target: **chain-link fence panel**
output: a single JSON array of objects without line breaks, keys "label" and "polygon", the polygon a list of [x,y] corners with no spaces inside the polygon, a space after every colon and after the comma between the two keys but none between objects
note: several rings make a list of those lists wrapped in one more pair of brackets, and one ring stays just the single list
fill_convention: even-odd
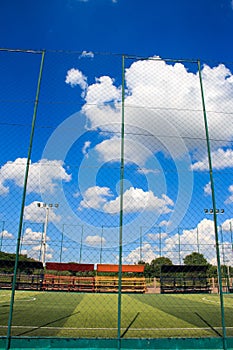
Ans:
[{"label": "chain-link fence panel", "polygon": [[230,323],[232,302],[232,224],[231,215],[232,195],[230,175],[231,167],[231,111],[232,81],[231,66],[206,64],[201,66],[199,61],[165,60],[158,57],[143,58],[88,52],[17,52],[1,51],[0,55],[2,75],[1,102],[2,144],[1,163],[0,274],[1,302],[5,309],[1,316],[1,335],[7,336],[9,348],[10,336],[25,337],[111,338],[118,339],[118,349],[122,339],[137,338],[141,339],[199,337],[222,337],[226,349],[226,336],[233,336]]}]

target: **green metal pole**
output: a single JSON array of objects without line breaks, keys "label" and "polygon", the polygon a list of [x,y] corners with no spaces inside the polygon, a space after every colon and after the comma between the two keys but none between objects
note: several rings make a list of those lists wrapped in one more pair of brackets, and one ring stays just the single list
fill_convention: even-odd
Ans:
[{"label": "green metal pole", "polygon": [[161,231],[161,227],[159,227],[159,250],[160,254],[159,252],[160,258],[162,255],[162,246]]},{"label": "green metal pole", "polygon": [[7,336],[6,343],[6,349],[8,350],[10,347],[11,332],[12,324],[13,312],[15,292],[16,287],[17,271],[18,268],[19,254],[21,237],[23,221],[25,203],[28,177],[31,158],[33,140],[34,136],[35,125],[37,114],[38,105],[40,89],[43,69],[45,52],[43,50],[41,53],[41,60],[39,73],[36,94],[36,98],[34,104],[34,108],[32,120],[31,130],[29,144],[27,160],[24,179],[23,193],[22,196],[21,209],[19,223],[17,240],[15,260],[13,280],[12,283],[12,289],[11,296],[9,313],[8,322]]},{"label": "green metal pole", "polygon": [[221,265],[220,258],[219,243],[218,232],[217,221],[216,204],[213,173],[212,164],[210,144],[208,127],[207,116],[205,105],[204,92],[202,79],[201,68],[200,60],[198,60],[198,68],[200,84],[201,92],[202,105],[203,111],[204,122],[206,137],[207,148],[209,168],[210,183],[211,187],[212,201],[213,210],[214,226],[215,238],[216,252],[217,264],[218,274],[219,290],[220,298],[221,314],[221,318],[223,337],[223,346],[224,350],[227,350],[226,337],[225,317],[224,308],[224,304],[222,286],[222,282]]},{"label": "green metal pole", "polygon": [[79,263],[81,263],[82,259],[82,250],[83,240],[83,236],[84,228],[82,224],[81,229],[81,234],[80,249],[80,256]]},{"label": "green metal pole", "polygon": [[101,242],[100,251],[100,265],[102,262],[102,250],[103,246],[102,248],[103,233],[103,226],[102,224],[101,231],[101,240],[100,244]]},{"label": "green metal pole", "polygon": [[180,234],[180,229],[178,226],[178,237],[179,243],[178,241],[179,247],[179,264],[181,264],[181,249]]},{"label": "green metal pole", "polygon": [[140,240],[139,245],[140,243],[139,252],[139,259],[141,263],[142,259],[142,226],[140,226]]},{"label": "green metal pole", "polygon": [[65,224],[63,224],[62,229],[61,241],[60,254],[60,264],[62,261],[63,245],[64,235]]},{"label": "green metal pole", "polygon": [[232,253],[233,251],[233,235],[232,224],[230,221],[230,229],[231,237],[231,241]]},{"label": "green metal pole", "polygon": [[200,253],[199,240],[199,231],[197,227],[197,247],[198,253]]},{"label": "green metal pole", "polygon": [[124,74],[125,66],[125,58],[123,54],[122,59],[122,110],[121,133],[121,156],[120,179],[120,204],[119,227],[119,273],[118,277],[119,281],[118,288],[118,328],[117,326],[118,332],[118,349],[122,348],[121,347],[121,309],[122,277],[122,247],[123,225],[123,196],[124,188],[123,184],[124,176],[124,126],[125,128],[124,119],[124,114],[125,84],[124,80],[125,78]]}]

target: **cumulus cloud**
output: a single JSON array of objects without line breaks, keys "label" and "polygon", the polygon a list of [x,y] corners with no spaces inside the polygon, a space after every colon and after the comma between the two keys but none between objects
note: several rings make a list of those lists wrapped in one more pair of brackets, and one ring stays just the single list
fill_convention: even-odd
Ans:
[{"label": "cumulus cloud", "polygon": [[[130,213],[147,210],[148,211],[155,211],[161,214],[166,214],[172,211],[172,207],[174,206],[174,202],[170,198],[164,194],[160,198],[154,195],[153,191],[143,191],[142,189],[131,187],[125,191],[123,195],[123,204],[124,208],[123,209],[125,213]],[[103,208],[105,212],[112,214],[119,212],[120,208],[120,195],[118,197],[104,204]]]},{"label": "cumulus cloud", "polygon": [[208,183],[204,186],[204,194],[208,196],[209,195],[211,195],[211,186],[210,182]]},{"label": "cumulus cloud", "polygon": [[226,204],[230,204],[233,203],[233,185],[230,185],[228,188],[228,190],[230,193],[229,197],[226,199],[224,203]]},{"label": "cumulus cloud", "polygon": [[78,208],[84,208],[101,209],[104,203],[106,203],[107,199],[107,198],[112,196],[112,194],[109,188],[107,187],[94,186],[89,188],[88,188],[83,195],[83,199],[80,203],[80,207]]},{"label": "cumulus cloud", "polygon": [[113,79],[108,76],[101,76],[100,78],[96,78],[96,83],[89,86],[88,86],[85,99],[88,104],[96,104],[100,106],[105,103],[115,101],[119,101],[121,97],[121,88],[117,88],[114,84],[114,79]]},{"label": "cumulus cloud", "polygon": [[[174,203],[166,194],[162,194],[161,198],[154,195],[152,191],[143,191],[142,189],[131,187],[124,192],[123,197],[124,208],[123,209],[125,213],[132,213],[140,211],[155,211],[161,214],[166,214],[172,212]],[[112,214],[119,213],[120,207],[120,196],[118,196],[112,200],[108,200],[114,195],[108,187],[103,187],[95,186],[89,188],[85,191],[83,195],[83,199],[80,203],[79,209],[84,208],[100,209],[107,213]]]},{"label": "cumulus cloud", "polygon": [[79,85],[82,90],[85,90],[87,87],[87,78],[79,69],[71,68],[72,69],[68,70],[66,77],[65,82],[73,87]]},{"label": "cumulus cloud", "polygon": [[[124,148],[124,160],[126,164],[130,162],[135,163],[138,165],[144,165],[147,158],[153,155],[152,154],[149,149],[145,147],[141,144],[136,142],[133,140],[129,140],[125,139]],[[119,160],[120,156],[121,143],[121,139],[117,137],[112,137],[111,139],[105,140],[97,145],[96,145],[95,149],[99,155],[99,157],[102,161],[106,162]]]},{"label": "cumulus cloud", "polygon": [[[182,264],[185,257],[193,252],[198,252],[204,255],[208,262],[214,265],[217,265],[216,256],[216,250],[215,239],[214,224],[213,220],[204,219],[199,222],[196,228],[180,230],[180,232],[173,235],[169,235],[164,232],[161,237],[157,234],[147,234],[146,237],[150,239],[150,243],[146,242],[132,250],[128,255],[124,257],[124,262],[131,263],[137,263],[141,256],[143,261],[150,263],[154,259],[160,257],[160,252],[158,246],[162,245],[162,255],[170,259],[175,264]],[[221,253],[220,259],[222,259],[221,264],[226,263],[232,266],[233,260],[232,249],[232,245],[230,241],[230,228],[233,227],[233,223],[232,218],[222,222],[221,229],[229,233],[227,240],[227,235],[224,235],[224,259]],[[220,245],[220,254],[222,249]],[[220,228],[218,228],[219,233],[220,235]]]},{"label": "cumulus cloud", "polygon": [[88,157],[88,149],[90,148],[91,142],[90,141],[86,141],[82,149],[82,154],[83,152],[84,156]]},{"label": "cumulus cloud", "polygon": [[130,264],[134,264],[139,262],[141,256],[144,262],[149,263],[154,259],[158,257],[158,256],[154,251],[152,246],[148,243],[145,243],[141,246],[143,247],[138,247],[130,252],[127,256],[123,257],[123,263]]},{"label": "cumulus cloud", "polygon": [[[52,193],[54,192],[57,186],[58,181],[64,180],[62,181],[69,182],[72,176],[67,174],[63,166],[63,162],[58,160],[50,160],[42,159],[37,162],[33,163],[31,161],[29,168],[29,173],[27,185],[27,192],[43,193],[47,192]],[[25,170],[27,159],[25,158],[18,158],[14,161],[9,161],[2,166],[0,170],[0,194],[5,194],[9,193],[10,189],[9,183],[12,182],[19,187],[23,187],[24,183]]]},{"label": "cumulus cloud", "polygon": [[159,233],[148,233],[147,236],[150,240],[154,241],[158,241],[158,240],[166,238],[168,235],[166,232],[163,232]]},{"label": "cumulus cloud", "polygon": [[87,236],[85,239],[85,243],[91,246],[100,246],[102,244],[103,246],[106,242],[106,239],[105,238],[98,235],[93,235],[95,236]]},{"label": "cumulus cloud", "polygon": [[[44,223],[45,221],[46,215],[46,211],[49,210],[49,218],[48,218],[50,222],[58,222],[61,220],[61,216],[56,213],[57,208],[56,210],[54,207],[47,209],[44,207],[42,202],[39,202],[35,201],[33,202],[27,206],[25,206],[24,213],[24,220],[39,223]],[[38,203],[40,203],[40,207],[39,208]]]},{"label": "cumulus cloud", "polygon": [[[155,152],[163,151],[170,153],[174,157],[180,157],[187,151],[186,146],[190,150],[201,150],[202,154],[206,150],[204,125],[200,91],[199,74],[190,71],[181,63],[171,64],[155,57],[147,60],[139,60],[133,63],[126,69],[125,78],[126,83],[125,104],[125,129],[127,138],[135,138]],[[225,65],[221,64],[212,68],[206,65],[202,68],[203,82],[205,89],[205,98],[208,115],[209,132],[212,138],[219,140],[218,147],[226,146],[233,136],[233,121],[228,114],[233,108],[233,77],[231,72]],[[105,128],[107,124],[109,131],[112,124],[112,131],[120,130],[121,112],[121,86],[117,86],[112,78],[107,76],[96,77],[96,82],[88,86],[86,90],[85,103],[82,109],[88,120],[88,125],[92,128]],[[135,125],[141,132],[140,137],[135,136]],[[149,133],[155,137],[153,139],[144,136]],[[229,128],[223,128],[224,123]],[[104,149],[99,149],[100,153]],[[221,118],[218,117],[221,112]]]},{"label": "cumulus cloud", "polygon": [[[39,231],[33,231],[30,227],[25,230],[24,236],[23,234],[21,245],[22,245],[21,254],[24,254],[30,257],[38,260],[40,256],[42,247],[41,241],[42,243],[42,237],[43,233]],[[46,260],[48,260],[52,259],[53,255],[53,250],[49,245],[47,242],[51,241],[48,235],[46,237],[46,251],[45,256]]]},{"label": "cumulus cloud", "polygon": [[[216,151],[212,152],[211,156],[213,169],[217,169],[218,170],[233,167],[233,150],[229,149],[224,150],[222,149],[217,149]],[[191,169],[194,170],[205,171],[209,169],[208,159],[207,156],[205,158],[192,164]]]},{"label": "cumulus cloud", "polygon": [[143,168],[139,168],[137,172],[143,174],[147,175],[148,174],[152,174],[150,173],[154,174],[158,174],[160,171],[159,169],[155,169]]},{"label": "cumulus cloud", "polygon": [[13,239],[14,238],[13,234],[7,231],[8,230],[3,230],[2,232],[1,230],[0,237],[3,239]]},{"label": "cumulus cloud", "polygon": [[80,58],[94,58],[94,53],[91,51],[85,51],[85,49],[79,57]]}]

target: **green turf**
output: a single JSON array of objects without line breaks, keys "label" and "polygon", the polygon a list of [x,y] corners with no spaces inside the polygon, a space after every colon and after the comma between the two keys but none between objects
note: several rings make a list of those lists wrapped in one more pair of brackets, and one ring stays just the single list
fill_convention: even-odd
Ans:
[{"label": "green turf", "polygon": [[[17,291],[15,297],[12,330],[12,335],[23,336],[79,337],[117,337],[117,316],[118,294],[106,294],[55,292],[33,292]],[[197,337],[221,337],[221,319],[219,299],[219,295],[209,294],[161,295],[149,294],[122,294],[121,338]],[[6,335],[9,310],[10,291],[1,290],[0,295],[0,335]],[[233,295],[224,295],[227,336],[233,336],[232,318],[233,306]]]}]

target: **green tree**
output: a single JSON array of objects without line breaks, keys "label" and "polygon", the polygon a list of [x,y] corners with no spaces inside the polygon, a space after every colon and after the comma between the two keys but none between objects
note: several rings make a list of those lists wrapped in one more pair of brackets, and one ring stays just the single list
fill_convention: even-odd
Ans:
[{"label": "green tree", "polygon": [[171,260],[169,258],[165,257],[158,257],[160,258],[153,259],[150,264],[151,276],[155,277],[159,277],[161,273],[161,266],[164,265],[173,265]]},{"label": "green tree", "polygon": [[205,265],[203,266],[209,265],[206,259],[203,254],[197,253],[198,252],[194,252],[186,256],[183,260],[185,265]]}]

